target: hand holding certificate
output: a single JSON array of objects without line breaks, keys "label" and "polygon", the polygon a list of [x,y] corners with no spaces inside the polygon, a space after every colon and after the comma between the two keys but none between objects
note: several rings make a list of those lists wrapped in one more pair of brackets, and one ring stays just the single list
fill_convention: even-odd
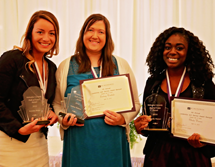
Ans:
[{"label": "hand holding certificate", "polygon": [[103,116],[104,114],[102,113],[106,110],[109,110],[122,113],[122,112],[135,111],[135,107],[134,102],[132,91],[130,84],[130,79],[128,74],[124,75],[121,75],[108,77],[79,81],[81,82],[83,99],[85,112],[89,118]]},{"label": "hand holding certificate", "polygon": [[174,136],[183,138],[187,138],[191,136],[194,132],[200,134],[200,141],[208,143],[215,144],[215,133],[212,132],[211,129],[214,125],[215,119],[215,111],[214,113],[215,106],[215,102],[203,100],[198,100],[178,98],[174,98],[172,102],[172,128],[171,130]]}]

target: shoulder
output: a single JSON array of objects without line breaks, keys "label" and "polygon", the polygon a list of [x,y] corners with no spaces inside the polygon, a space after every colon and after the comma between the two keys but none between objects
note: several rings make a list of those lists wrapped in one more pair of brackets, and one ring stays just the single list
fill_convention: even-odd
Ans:
[{"label": "shoulder", "polygon": [[15,50],[10,50],[5,52],[1,55],[0,60],[7,60],[20,59],[22,57],[24,57],[23,52],[17,49]]},{"label": "shoulder", "polygon": [[9,50],[3,53],[2,56],[5,55],[11,56],[16,55],[22,55],[23,53],[23,52],[17,49],[13,49],[15,50]]},{"label": "shoulder", "polygon": [[153,77],[150,76],[150,78],[149,76],[146,82],[150,84],[151,83],[153,83],[157,81],[157,79]]},{"label": "shoulder", "polygon": [[148,76],[147,83],[148,84],[149,84],[153,87],[157,87],[155,86],[160,85],[164,78],[163,77],[157,78],[150,76],[149,78]]},{"label": "shoulder", "polygon": [[154,77],[151,76],[147,79],[145,87],[145,91],[150,92],[153,90],[157,89],[157,87],[161,84],[162,80],[163,79],[158,79]]},{"label": "shoulder", "polygon": [[149,77],[148,78],[146,81],[145,89],[146,87],[148,91],[149,87],[153,85],[153,83],[157,80],[153,79],[155,78]]},{"label": "shoulder", "polygon": [[71,56],[67,58],[60,63],[57,69],[57,75],[56,73],[57,77],[61,77],[63,76],[60,76],[64,74],[65,76],[68,72],[70,61],[71,60]]},{"label": "shoulder", "polygon": [[159,73],[159,76],[152,76],[154,75],[149,76],[146,82],[146,84],[151,85],[152,89],[155,87],[156,87],[161,84],[161,83],[166,77],[165,71],[161,71],[163,72]]},{"label": "shoulder", "polygon": [[12,50],[5,52],[1,55],[0,60],[0,65],[1,67],[10,65],[12,67],[19,67],[26,63],[28,60],[23,54],[23,52],[19,50]]},{"label": "shoulder", "polygon": [[211,80],[209,80],[205,82],[204,87],[205,94],[204,98],[206,99],[210,99],[215,100],[215,86],[213,81]]},{"label": "shoulder", "polygon": [[162,82],[160,82],[156,79],[150,76],[147,80],[145,86],[143,96],[143,101],[145,101],[146,97],[147,97],[153,93],[151,92],[157,88],[157,86]]},{"label": "shoulder", "polygon": [[124,58],[116,56],[112,56],[118,61],[116,62],[121,63],[128,64],[128,63]]},{"label": "shoulder", "polygon": [[130,73],[132,71],[130,66],[127,61],[123,58],[122,57],[114,56],[116,59],[120,74],[121,73]]},{"label": "shoulder", "polygon": [[66,66],[64,65],[69,65],[70,61],[72,56],[69,57],[63,60],[60,64],[58,68],[64,68]]}]

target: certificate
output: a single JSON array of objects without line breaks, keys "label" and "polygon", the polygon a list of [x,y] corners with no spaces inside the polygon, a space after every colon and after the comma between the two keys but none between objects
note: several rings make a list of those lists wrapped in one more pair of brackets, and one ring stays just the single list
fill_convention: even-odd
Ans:
[{"label": "certificate", "polygon": [[192,99],[174,98],[174,99],[171,104],[172,106],[171,115],[172,113],[172,124],[171,131],[173,135],[177,137],[186,138],[190,137],[193,133],[197,133],[200,134],[200,141],[208,143],[215,144],[215,134],[212,130],[214,126],[215,118],[215,101],[198,100]]},{"label": "certificate", "polygon": [[120,112],[120,113],[124,112],[135,111],[135,107],[132,90],[130,81],[129,74],[123,74],[125,75],[120,75],[94,79],[84,80],[80,81],[83,99],[83,103],[85,112],[87,114],[88,118],[103,116],[103,112],[106,110],[110,110],[116,112]]}]

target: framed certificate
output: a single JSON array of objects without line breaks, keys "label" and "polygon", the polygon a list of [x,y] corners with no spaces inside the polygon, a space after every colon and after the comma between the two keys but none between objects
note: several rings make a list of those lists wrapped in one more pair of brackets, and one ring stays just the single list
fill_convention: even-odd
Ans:
[{"label": "framed certificate", "polygon": [[215,134],[212,130],[214,126],[215,118],[215,101],[198,100],[194,99],[178,98],[174,98],[171,103],[172,107],[171,113],[172,115],[172,124],[171,131],[173,135],[177,137],[186,138],[190,137],[193,133],[197,133],[200,134],[200,141],[208,143],[215,144]]},{"label": "framed certificate", "polygon": [[83,104],[86,115],[87,114],[88,118],[99,117],[105,115],[102,113],[106,110],[109,110],[122,113],[125,112],[135,111],[135,106],[133,96],[130,79],[129,74],[123,74],[125,75],[121,75],[106,77],[93,79],[85,80],[81,80],[80,82],[83,99]]}]

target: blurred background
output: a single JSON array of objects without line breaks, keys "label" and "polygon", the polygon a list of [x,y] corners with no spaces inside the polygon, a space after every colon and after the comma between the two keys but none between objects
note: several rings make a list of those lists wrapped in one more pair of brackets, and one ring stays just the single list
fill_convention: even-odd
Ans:
[{"label": "blurred background", "polygon": [[139,93],[142,93],[148,75],[145,60],[150,48],[158,35],[166,29],[173,26],[182,27],[192,32],[201,39],[212,56],[215,61],[215,0],[32,0],[0,0],[0,55],[7,50],[12,49],[14,45],[20,46],[20,40],[25,31],[28,22],[32,14],[38,10],[47,10],[53,13],[58,19],[60,26],[60,50],[59,55],[51,59],[58,65],[61,61],[74,54],[76,42],[78,38],[80,30],[86,18],[93,13],[100,13],[107,17],[110,22],[112,35],[115,45],[114,55],[122,57],[128,61],[135,74],[138,86]]},{"label": "blurred background", "polygon": [[[57,66],[66,58],[73,55],[80,30],[86,18],[93,13],[100,13],[107,17],[110,22],[112,35],[115,45],[114,55],[122,57],[128,61],[135,75],[140,96],[140,101],[142,101],[142,94],[148,74],[147,71],[147,67],[145,64],[146,57],[156,37],[166,29],[173,26],[182,27],[192,32],[201,39],[215,62],[215,0],[32,0],[0,0],[0,55],[4,52],[13,48],[14,45],[21,46],[20,40],[25,31],[28,22],[32,14],[38,10],[47,10],[53,13],[58,19],[60,27],[60,50],[59,55],[53,57],[52,59],[56,64]],[[55,147],[49,147],[54,156],[54,154],[60,150],[61,150],[61,144],[59,137],[49,141],[53,143],[60,142],[59,149],[55,144]],[[50,129],[49,137],[60,136],[56,125]],[[140,150],[131,153],[135,157],[142,156],[142,152],[143,142],[141,147],[136,147]]]}]

